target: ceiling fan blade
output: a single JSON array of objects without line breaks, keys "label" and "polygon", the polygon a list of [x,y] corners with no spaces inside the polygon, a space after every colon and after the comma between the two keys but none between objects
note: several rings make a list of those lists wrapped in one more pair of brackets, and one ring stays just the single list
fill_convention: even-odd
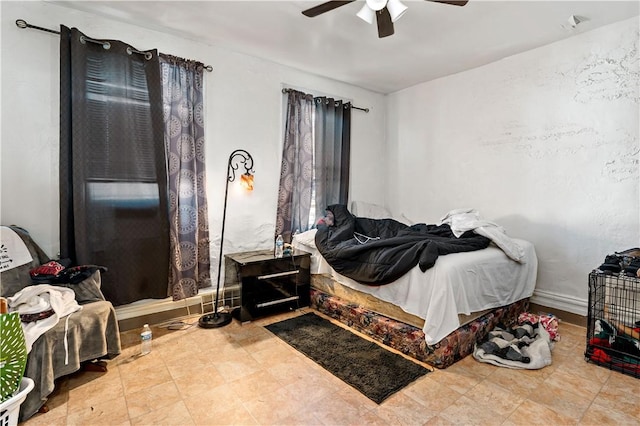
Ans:
[{"label": "ceiling fan blade", "polygon": [[468,0],[426,0],[429,1],[446,4],[458,6],[465,6],[468,2]]},{"label": "ceiling fan blade", "polygon": [[356,0],[349,0],[345,1],[328,1],[306,10],[302,11],[302,14],[308,17],[314,17],[339,7],[355,1]]},{"label": "ceiling fan blade", "polygon": [[380,38],[386,37],[394,34],[394,26],[389,12],[386,6],[384,8],[376,12],[377,23],[379,39]]}]

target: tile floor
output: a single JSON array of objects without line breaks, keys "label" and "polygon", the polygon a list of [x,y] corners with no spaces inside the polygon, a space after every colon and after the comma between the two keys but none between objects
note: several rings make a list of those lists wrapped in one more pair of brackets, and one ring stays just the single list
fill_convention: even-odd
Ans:
[{"label": "tile floor", "polygon": [[553,365],[534,371],[512,370],[479,363],[470,356],[445,370],[436,370],[419,379],[378,406],[264,329],[262,325],[309,311],[302,310],[241,325],[237,321],[220,329],[202,329],[194,326],[181,330],[154,327],[153,352],[139,357],[138,331],[122,332],[123,354],[109,362],[108,373],[83,372],[61,379],[48,404],[50,411],[30,418],[24,425],[296,425],[430,425],[434,424],[539,425],[565,425],[640,424],[640,380],[584,362],[585,328],[561,323],[560,331],[562,339],[553,349]]}]

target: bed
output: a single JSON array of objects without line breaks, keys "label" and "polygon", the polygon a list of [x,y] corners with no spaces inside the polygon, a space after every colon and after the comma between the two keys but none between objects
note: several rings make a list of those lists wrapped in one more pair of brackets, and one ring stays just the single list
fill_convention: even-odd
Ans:
[{"label": "bed", "polygon": [[537,272],[537,259],[533,245],[528,241],[510,238],[509,242],[520,249],[518,262],[506,255],[506,251],[492,243],[485,249],[439,256],[433,266],[423,272],[419,266],[415,266],[402,276],[391,283],[374,286],[360,283],[335,271],[320,253],[315,243],[317,228],[294,236],[292,243],[294,248],[311,253],[311,303],[314,308],[406,354],[440,368],[445,368],[473,351],[473,345],[500,322],[508,324],[516,319],[518,314],[528,309],[528,301],[534,290]]}]

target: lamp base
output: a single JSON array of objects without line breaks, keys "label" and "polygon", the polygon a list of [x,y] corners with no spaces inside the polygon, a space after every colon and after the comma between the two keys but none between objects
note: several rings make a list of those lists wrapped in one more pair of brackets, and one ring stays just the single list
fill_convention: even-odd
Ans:
[{"label": "lamp base", "polygon": [[218,312],[213,314],[208,314],[201,316],[198,321],[198,325],[202,328],[217,328],[225,326],[229,324],[232,320],[232,314],[223,312]]}]

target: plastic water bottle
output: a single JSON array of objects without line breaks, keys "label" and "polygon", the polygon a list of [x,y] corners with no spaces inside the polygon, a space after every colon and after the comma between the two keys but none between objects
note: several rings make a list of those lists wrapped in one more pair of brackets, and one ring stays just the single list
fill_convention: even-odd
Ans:
[{"label": "plastic water bottle", "polygon": [[282,258],[284,255],[284,241],[282,235],[278,235],[278,236],[275,243],[275,257],[278,258]]},{"label": "plastic water bottle", "polygon": [[152,346],[152,332],[148,324],[144,324],[141,334],[141,355],[145,355],[151,352]]}]

